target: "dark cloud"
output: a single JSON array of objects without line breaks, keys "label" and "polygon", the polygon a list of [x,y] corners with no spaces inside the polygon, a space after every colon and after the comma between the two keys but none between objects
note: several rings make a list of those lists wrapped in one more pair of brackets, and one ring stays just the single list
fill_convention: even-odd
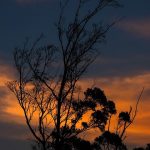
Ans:
[{"label": "dark cloud", "polygon": [[2,86],[0,86],[0,113],[2,113],[5,109],[5,108],[9,106],[9,103],[7,99],[7,94],[9,94],[8,90],[7,92],[8,89],[6,87]]},{"label": "dark cloud", "polygon": [[12,92],[8,89],[6,85],[2,86],[0,86],[0,116],[4,114],[5,114],[5,109],[9,107],[12,107],[10,106],[14,103],[15,99],[17,101],[15,98],[15,97]]},{"label": "dark cloud", "polygon": [[126,20],[122,22],[118,25],[119,28],[128,32],[135,35],[136,36],[140,37],[141,38],[145,38],[147,39],[148,38],[149,40],[150,36],[150,27],[149,29],[150,23],[150,19],[148,18],[141,18],[143,19],[139,19],[133,20],[134,19],[130,20]]},{"label": "dark cloud", "polygon": [[144,146],[149,143],[149,139],[150,135],[148,134],[142,134],[142,132],[136,133],[132,134],[134,133],[130,133],[128,132],[126,136],[127,139],[128,137],[129,143],[128,144],[130,145],[129,148],[132,147],[133,149],[133,145],[135,147],[137,147],[137,142],[138,144],[138,146]]},{"label": "dark cloud", "polygon": [[31,144],[26,140],[13,139],[5,138],[0,138],[0,149],[3,150],[33,150],[31,148]]},{"label": "dark cloud", "polygon": [[9,92],[6,86],[0,86],[0,101],[2,102],[6,97]]},{"label": "dark cloud", "polygon": [[[9,75],[13,74],[13,54],[13,50],[16,45],[18,46],[23,43],[27,36],[31,37],[34,39],[40,35],[43,31],[48,36],[48,40],[56,42],[56,37],[55,29],[53,24],[57,18],[58,12],[56,6],[57,2],[48,5],[44,4],[37,5],[33,5],[29,7],[22,7],[18,6],[14,3],[10,2],[9,8],[8,3],[4,2],[3,7],[0,6],[1,11],[0,16],[2,19],[0,41],[4,41],[0,45],[0,54],[5,56],[1,58],[0,65],[7,64],[12,67],[9,68],[11,73],[4,73]],[[119,30],[117,24],[108,35],[107,40],[107,45],[104,45],[100,51],[102,53],[101,57],[103,62],[101,64],[101,60],[94,64],[92,66],[89,70],[89,76],[122,76],[140,74],[147,72],[149,69],[150,62],[149,57],[150,56],[149,49],[149,41],[145,42],[146,39],[137,39],[137,37],[130,34],[124,30]],[[145,34],[149,34],[146,30],[150,31],[147,24],[145,29],[142,24],[146,24],[144,21],[140,22],[141,18],[145,17],[149,11],[148,7],[150,2],[141,2],[140,0],[136,1],[136,6],[134,2],[131,2],[126,1],[125,3],[123,0],[120,2],[124,4],[124,8],[119,9],[114,11],[110,10],[112,11],[114,16],[118,15],[118,14],[122,15],[126,15],[127,20],[131,20],[126,26],[132,31],[131,25],[137,26],[143,29],[142,30],[141,33]],[[22,3],[27,2],[35,3],[35,0],[12,0],[16,2],[18,1]],[[135,21],[129,19],[135,18],[140,15],[140,20],[136,19],[136,23]],[[109,17],[107,17],[103,14],[105,18],[110,18],[110,12],[105,15]],[[138,29],[134,28],[138,33]],[[67,13],[71,15],[71,12]],[[123,21],[121,24],[125,23]],[[139,57],[143,55],[142,58]],[[1,14],[5,14],[4,16]]]},{"label": "dark cloud", "polygon": [[101,55],[91,66],[88,70],[87,74],[86,75],[87,77],[91,76],[89,77],[128,77],[140,75],[145,74],[150,72],[150,61],[149,56],[150,58],[150,52],[146,52],[145,51],[144,56],[142,52],[135,54],[131,52],[126,52],[126,55],[122,54],[119,52],[118,51],[118,55],[116,58],[115,56],[109,57]]},{"label": "dark cloud", "polygon": [[26,138],[27,138],[28,132],[29,131],[25,125],[15,123],[11,121],[9,123],[9,121],[7,122],[0,122],[0,131],[1,135],[0,133],[0,138],[16,139],[22,139],[22,140]]},{"label": "dark cloud", "polygon": [[52,1],[54,0],[16,0],[17,3],[22,4],[32,4],[43,3]]},{"label": "dark cloud", "polygon": [[0,149],[5,150],[21,150],[19,149],[24,150],[28,150],[26,149],[30,150],[31,143],[32,142],[28,140],[27,137],[28,130],[26,126],[19,124],[7,122],[1,122],[0,120]]},{"label": "dark cloud", "polygon": [[13,79],[16,75],[17,74],[16,71],[14,63],[11,62],[11,64],[8,60],[7,62],[7,59],[1,59],[0,62],[0,75],[1,79],[2,77],[10,79]]},{"label": "dark cloud", "polygon": [[150,100],[150,87],[145,87],[145,89],[143,95],[143,99],[145,102],[145,100],[149,102]]}]

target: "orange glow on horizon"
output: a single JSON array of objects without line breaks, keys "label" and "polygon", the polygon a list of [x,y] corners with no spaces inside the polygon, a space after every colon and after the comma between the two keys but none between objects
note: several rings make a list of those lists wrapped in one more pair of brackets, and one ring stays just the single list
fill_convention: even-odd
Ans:
[{"label": "orange glow on horizon", "polygon": [[[145,140],[141,140],[141,143],[138,144],[144,144],[149,142],[150,140],[150,129],[149,131],[150,122],[149,117],[150,119],[150,109],[149,111],[150,100],[149,102],[150,93],[146,92],[150,90],[150,83],[149,81],[150,77],[150,73],[138,76],[133,77],[111,78],[97,78],[95,86],[102,88],[107,96],[112,100],[114,100],[116,104],[117,110],[119,112],[123,110],[125,111],[129,111],[130,106],[133,106],[133,110],[134,109],[136,102],[136,100],[143,86],[145,87],[145,92],[140,102],[137,117],[134,123],[128,130],[127,135],[131,135],[129,137],[129,142],[127,137],[127,142],[131,143],[131,136],[133,139],[133,141],[137,141],[136,140],[140,142],[140,136],[145,137],[143,136],[148,137],[149,135],[149,138],[145,138]],[[19,105],[15,97],[9,90],[10,89],[6,89],[9,94],[4,97],[7,99],[8,105],[3,112],[9,114],[12,118],[14,115],[14,122],[22,124],[25,124],[25,119],[23,123],[23,119],[19,120],[16,119],[15,116],[22,118],[24,118],[23,112],[19,106]],[[87,88],[94,84],[92,79],[82,79],[79,83],[82,87],[83,91]],[[6,82],[12,80],[9,78],[4,76],[0,76],[0,84],[3,88],[4,87]],[[4,121],[8,122],[9,119],[9,115],[7,115],[8,118],[4,118]],[[88,135],[92,136],[92,133],[97,133],[94,131]]]}]

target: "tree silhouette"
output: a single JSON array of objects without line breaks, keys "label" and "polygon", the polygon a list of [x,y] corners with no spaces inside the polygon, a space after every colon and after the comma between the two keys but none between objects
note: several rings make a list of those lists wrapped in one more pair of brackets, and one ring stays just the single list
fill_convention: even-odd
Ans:
[{"label": "tree silhouette", "polygon": [[134,150],[146,150],[142,147],[137,147],[139,148],[134,148]]},{"label": "tree silhouette", "polygon": [[137,99],[136,104],[134,112],[132,107],[129,108],[131,109],[127,112],[120,112],[118,118],[117,128],[116,131],[119,136],[123,141],[126,137],[125,133],[127,129],[134,121],[137,114],[137,113],[139,102],[141,98],[144,91],[144,87],[143,87]]},{"label": "tree silhouette", "polygon": [[150,144],[148,143],[146,147],[146,150],[150,150]]},{"label": "tree silhouette", "polygon": [[118,150],[116,149],[121,150],[127,150],[126,146],[124,145],[122,140],[119,136],[119,135],[115,133],[111,133],[110,131],[105,131],[102,135],[95,139],[95,143],[93,144],[95,144],[97,148],[96,148],[97,150],[99,149],[114,150]]},{"label": "tree silhouette", "polygon": [[[45,46],[39,46],[39,42],[42,38],[42,36],[35,41],[31,47],[29,45],[28,39],[22,48],[16,48],[14,55],[14,59],[17,71],[18,71],[18,80],[7,83],[9,88],[15,95],[24,113],[27,125],[29,128],[37,144],[37,148],[41,150],[46,150],[53,149],[57,150],[74,149],[83,149],[83,147],[87,149],[101,149],[102,145],[106,149],[126,149],[123,143],[124,134],[127,128],[133,121],[136,115],[136,110],[134,115],[131,119],[131,113],[132,109],[128,112],[121,112],[119,115],[118,124],[116,133],[111,132],[109,126],[110,128],[111,117],[116,114],[115,103],[107,98],[103,91],[98,88],[88,88],[83,95],[78,83],[78,82],[81,77],[86,71],[89,66],[95,59],[99,52],[98,47],[105,39],[106,34],[115,22],[109,25],[105,25],[99,24],[97,20],[92,19],[101,12],[105,8],[109,6],[120,6],[117,0],[99,0],[93,8],[83,15],[80,14],[89,1],[90,0],[78,0],[76,10],[72,19],[69,23],[65,22],[64,23],[65,11],[70,0],[65,0],[60,6],[61,10],[58,21],[56,25],[57,33],[59,44],[56,46],[52,44],[49,44]],[[96,138],[94,143],[92,144],[88,141],[81,139],[80,134],[89,130],[95,129],[95,128],[99,129],[103,134]],[[88,122],[86,118],[87,113],[88,114]],[[108,123],[108,130],[106,130],[106,126]]]}]

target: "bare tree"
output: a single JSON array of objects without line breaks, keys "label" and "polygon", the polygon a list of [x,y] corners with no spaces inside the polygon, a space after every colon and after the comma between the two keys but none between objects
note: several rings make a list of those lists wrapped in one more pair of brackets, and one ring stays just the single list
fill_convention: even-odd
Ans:
[{"label": "bare tree", "polygon": [[[15,94],[20,105],[23,110],[27,125],[42,150],[48,150],[49,148],[58,150],[65,149],[65,141],[68,145],[71,144],[71,139],[82,133],[92,128],[99,127],[102,131],[109,117],[116,112],[108,112],[105,118],[100,122],[96,122],[97,120],[93,123],[94,115],[100,115],[102,112],[96,112],[97,105],[94,101],[94,98],[90,95],[85,93],[85,94],[81,99],[80,94],[80,89],[77,85],[77,83],[81,77],[86,71],[88,67],[95,59],[98,53],[98,45],[104,41],[106,34],[115,22],[104,26],[96,21],[93,24],[93,18],[97,15],[104,9],[109,6],[119,6],[118,0],[102,0],[96,1],[96,5],[84,15],[80,15],[83,9],[91,0],[78,0],[76,3],[77,5],[72,21],[64,22],[65,11],[70,0],[64,0],[60,5],[60,13],[58,21],[56,25],[57,33],[59,43],[56,47],[52,44],[42,47],[38,46],[39,42],[42,38],[41,37],[35,41],[31,47],[28,46],[28,41],[25,43],[23,48],[16,48],[14,55],[14,59],[19,78],[15,81],[7,83],[10,90]],[[85,114],[89,111],[93,111],[93,119],[88,122],[89,123],[83,121]],[[103,97],[105,99],[105,103],[99,103],[100,107],[103,108],[103,113],[106,113],[105,111],[106,107],[108,111],[108,101]],[[101,90],[93,89],[97,92],[100,92],[101,96],[105,96]]]},{"label": "bare tree", "polygon": [[144,91],[144,87],[143,87],[137,99],[135,107],[135,109],[134,111],[132,107],[129,108],[131,109],[127,112],[123,112],[119,113],[118,120],[117,128],[116,131],[120,138],[123,140],[127,137],[126,136],[125,134],[128,127],[129,128],[131,124],[133,124],[134,121],[137,115],[138,110],[138,106],[141,98]]}]

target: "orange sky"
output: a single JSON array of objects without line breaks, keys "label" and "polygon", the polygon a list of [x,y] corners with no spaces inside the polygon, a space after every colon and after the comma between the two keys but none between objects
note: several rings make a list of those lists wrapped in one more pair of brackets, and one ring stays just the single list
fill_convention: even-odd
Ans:
[{"label": "orange sky", "polygon": [[[87,87],[96,86],[102,88],[105,92],[109,99],[114,100],[116,103],[117,108],[118,112],[122,110],[127,111],[129,110],[130,106],[135,106],[136,100],[142,89],[142,87],[145,87],[145,90],[141,99],[136,119],[133,125],[128,129],[126,142],[131,143],[129,144],[134,144],[138,143],[138,145],[145,144],[149,142],[150,140],[150,129],[149,131],[150,122],[149,117],[150,119],[150,111],[149,107],[150,103],[149,99],[150,95],[150,73],[131,77],[107,78],[83,79],[79,82],[82,86],[83,90]],[[2,97],[0,98],[2,103],[2,108],[1,121],[11,124],[12,123],[23,124],[24,126],[25,122],[23,116],[22,110],[20,108],[14,95],[8,90],[6,86],[6,82],[13,79],[8,73],[10,69],[9,67],[6,67],[4,72],[5,73],[0,75],[0,87],[5,91]],[[6,74],[6,76],[3,75]],[[3,102],[2,100],[3,97]]]}]

